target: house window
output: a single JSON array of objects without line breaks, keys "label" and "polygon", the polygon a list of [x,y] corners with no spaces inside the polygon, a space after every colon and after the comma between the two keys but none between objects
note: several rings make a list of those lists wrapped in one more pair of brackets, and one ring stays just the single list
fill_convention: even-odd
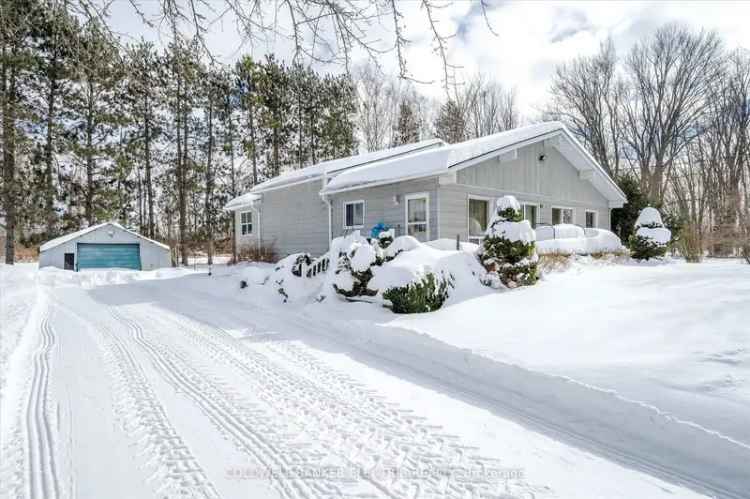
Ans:
[{"label": "house window", "polygon": [[407,234],[414,237],[420,241],[427,241],[429,228],[428,218],[429,206],[429,199],[428,194],[415,194],[406,197],[406,216]]},{"label": "house window", "polygon": [[252,212],[249,211],[240,213],[241,221],[241,235],[245,235],[252,234],[253,228],[253,221]]},{"label": "house window", "polygon": [[523,215],[524,219],[529,221],[532,227],[532,228],[536,228],[538,217],[538,205],[534,204],[522,204],[523,211]]},{"label": "house window", "polygon": [[585,227],[588,228],[596,228],[597,226],[597,212],[595,211],[591,211],[587,210],[585,214],[586,219],[585,220]]},{"label": "house window", "polygon": [[552,207],[552,225],[565,224],[573,224],[573,208]]},{"label": "house window", "polygon": [[488,224],[489,201],[485,199],[473,198],[469,198],[468,221],[468,227],[469,241],[479,243],[484,235]]},{"label": "house window", "polygon": [[361,201],[344,202],[344,229],[351,229],[362,228],[364,225],[364,201],[360,200]]}]

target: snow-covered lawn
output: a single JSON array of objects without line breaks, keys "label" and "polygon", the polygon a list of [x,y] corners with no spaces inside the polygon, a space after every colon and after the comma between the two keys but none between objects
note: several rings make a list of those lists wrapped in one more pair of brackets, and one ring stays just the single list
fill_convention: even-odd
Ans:
[{"label": "snow-covered lawn", "polygon": [[[585,385],[565,386],[553,374],[564,374],[594,385],[610,383],[624,395],[628,385],[643,402],[660,382],[664,393],[680,392],[664,380],[693,384],[702,375],[678,372],[681,362],[705,363],[705,377],[730,373],[737,389],[689,390],[725,404],[747,404],[747,350],[731,353],[747,346],[747,313],[749,273],[740,264],[710,263],[703,266],[586,266],[550,277],[535,287],[459,300],[435,313],[400,317],[374,305],[330,300],[283,303],[274,286],[258,286],[269,267],[216,267],[213,277],[180,269],[151,272],[102,271],[76,274],[24,265],[1,268],[0,497],[67,498],[203,497],[216,498],[440,497],[567,498],[700,498],[694,489],[726,497],[745,497],[747,478],[736,478],[750,452],[717,435],[700,437],[702,458],[673,467],[669,438],[685,435],[664,427],[665,443],[635,439],[625,423],[621,434],[596,417],[609,414],[602,393]],[[690,407],[705,415],[707,400],[676,403],[673,408]],[[742,437],[742,422],[725,412],[727,428]],[[316,477],[266,473],[294,468],[303,473],[335,472]],[[561,413],[567,395],[573,396],[581,414]],[[513,386],[483,376],[502,371]],[[240,275],[253,278],[248,288],[239,289]],[[644,366],[667,368],[648,376]],[[736,417],[748,419],[740,407]],[[621,374],[604,374],[617,367]]]},{"label": "snow-covered lawn", "polygon": [[450,306],[432,314],[400,317],[389,322],[390,326],[414,330],[487,357],[549,373],[567,376],[580,381],[616,391],[624,397],[652,405],[681,419],[694,422],[750,445],[750,266],[739,260],[710,260],[702,264],[685,263],[616,265],[578,264],[566,272],[550,274],[540,285],[498,295],[489,295]]}]

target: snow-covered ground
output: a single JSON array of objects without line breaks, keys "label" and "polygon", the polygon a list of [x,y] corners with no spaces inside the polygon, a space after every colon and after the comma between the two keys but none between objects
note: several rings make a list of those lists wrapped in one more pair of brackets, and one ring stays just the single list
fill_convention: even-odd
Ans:
[{"label": "snow-covered ground", "polygon": [[402,317],[388,323],[393,326],[417,331],[484,356],[536,370],[565,376],[600,387],[614,390],[624,397],[652,405],[678,418],[694,422],[750,446],[750,267],[739,260],[710,260],[702,264],[687,263],[626,265],[576,265],[568,272],[550,274],[541,285],[501,295],[489,295],[448,307],[433,314]]},{"label": "snow-covered ground", "polygon": [[[456,321],[455,312],[482,300],[518,299],[530,290],[475,298],[423,317],[398,317],[365,303],[284,304],[263,285],[240,290],[236,269],[218,268],[214,276],[178,270],[139,273],[114,271],[75,274],[54,270],[37,271],[35,264],[1,268],[2,318],[0,472],[0,497],[66,498],[205,497],[237,498],[410,497],[621,498],[700,497],[695,492],[652,475],[671,477],[652,463],[628,459],[594,449],[562,428],[535,424],[531,418],[458,382],[462,377],[425,372],[438,358],[425,358],[417,365],[405,364],[386,349],[367,347],[371,328],[392,329],[399,335],[411,334],[403,328],[421,328],[430,323],[435,335],[442,335],[434,320]],[[359,328],[364,344],[338,334],[342,321]],[[458,327],[467,335],[481,332],[466,318]],[[561,285],[567,277],[557,276],[537,289]],[[519,392],[512,402],[522,402],[526,394]],[[687,482],[700,490],[700,480]]]}]

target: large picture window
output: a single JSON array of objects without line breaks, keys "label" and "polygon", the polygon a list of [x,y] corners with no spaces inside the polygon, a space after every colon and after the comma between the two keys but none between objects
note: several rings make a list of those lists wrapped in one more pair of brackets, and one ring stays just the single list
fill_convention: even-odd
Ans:
[{"label": "large picture window", "polygon": [[253,228],[253,221],[252,212],[248,211],[249,212],[241,212],[240,216],[241,218],[241,235],[247,235],[252,234]]},{"label": "large picture window", "polygon": [[489,201],[485,199],[473,198],[469,198],[468,221],[468,238],[470,242],[480,242],[487,228],[488,223]]},{"label": "large picture window", "polygon": [[574,219],[573,214],[574,213],[572,208],[554,207],[552,209],[552,225],[567,224],[572,224]]},{"label": "large picture window", "polygon": [[353,229],[362,228],[364,225],[364,201],[344,202],[344,229]]},{"label": "large picture window", "polygon": [[585,223],[585,227],[588,228],[596,228],[597,226],[597,212],[595,211],[587,210],[585,214],[586,218]]},{"label": "large picture window", "polygon": [[532,228],[536,228],[538,217],[538,205],[534,204],[522,204],[523,211],[523,215],[524,219],[529,221]]},{"label": "large picture window", "polygon": [[418,240],[424,242],[428,240],[429,226],[428,218],[429,206],[429,198],[428,194],[414,194],[406,197],[406,216],[407,234],[414,237]]}]

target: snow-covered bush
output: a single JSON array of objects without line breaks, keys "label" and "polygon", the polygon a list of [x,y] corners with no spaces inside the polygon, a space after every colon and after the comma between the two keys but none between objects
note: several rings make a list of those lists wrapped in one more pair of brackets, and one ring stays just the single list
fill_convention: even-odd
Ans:
[{"label": "snow-covered bush", "polygon": [[400,252],[410,251],[420,247],[421,243],[415,238],[411,236],[405,235],[394,239],[384,250],[383,255],[385,261],[392,261]]},{"label": "snow-covered bush", "polygon": [[276,288],[277,293],[282,296],[285,303],[290,300],[305,298],[309,296],[315,285],[314,281],[301,276],[301,264],[309,264],[311,255],[304,253],[290,255],[277,262],[270,276],[270,280]]},{"label": "snow-covered bush", "polygon": [[638,260],[648,260],[651,258],[663,257],[666,253],[668,244],[671,239],[671,231],[664,227],[659,211],[651,207],[646,207],[641,212],[635,224],[635,233],[631,235],[628,242],[631,252],[631,256]]},{"label": "snow-covered bush", "polygon": [[375,248],[357,233],[356,235],[348,236],[334,245],[332,243],[331,258],[336,258],[336,264],[332,286],[337,293],[348,298],[360,296],[373,296],[377,293],[370,291],[367,286],[372,277],[371,267],[378,262],[378,254]]},{"label": "snow-covered bush", "polygon": [[389,229],[387,230],[383,230],[378,233],[377,240],[379,247],[383,249],[387,249],[394,240],[394,236],[395,234],[393,229]]},{"label": "snow-covered bush", "polygon": [[391,303],[391,309],[396,313],[420,313],[438,310],[448,298],[448,289],[453,286],[451,276],[438,275],[432,272],[428,272],[418,280],[400,287],[393,287],[386,290],[382,296]]},{"label": "snow-covered bush", "polygon": [[537,267],[538,257],[535,251],[535,233],[528,221],[523,219],[520,205],[514,196],[504,196],[497,200],[495,211],[478,252],[480,260],[488,272],[486,283],[498,288],[498,280],[503,284],[509,287],[534,284],[537,280]]}]

